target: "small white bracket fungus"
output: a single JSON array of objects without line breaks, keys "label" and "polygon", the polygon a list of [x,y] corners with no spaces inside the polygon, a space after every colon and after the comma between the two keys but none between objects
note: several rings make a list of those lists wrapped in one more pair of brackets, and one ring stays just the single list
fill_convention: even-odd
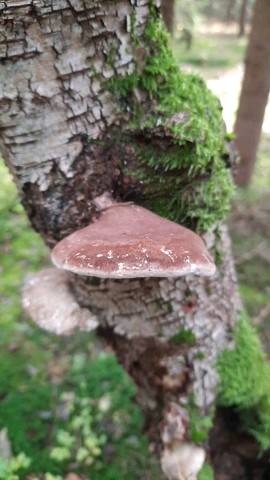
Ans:
[{"label": "small white bracket fungus", "polygon": [[164,419],[162,423],[162,429],[161,436],[164,447],[161,456],[161,467],[163,472],[168,480],[197,480],[197,475],[201,469],[205,460],[205,450],[187,441],[189,423],[188,414],[186,410],[176,404],[172,403],[166,409],[164,413]]},{"label": "small white bracket fungus", "polygon": [[66,273],[55,268],[50,268],[33,275],[24,288],[22,294],[22,305],[24,310],[38,326],[50,332],[60,335],[70,335],[76,327],[83,331],[90,331],[95,329],[98,325],[97,318],[88,309],[80,307],[75,298],[68,284],[68,277]]},{"label": "small white bracket fungus", "polygon": [[197,480],[197,476],[203,465],[205,460],[205,453],[204,449],[193,444],[176,440],[172,445],[167,445],[162,452],[161,463],[162,470],[168,480]]},{"label": "small white bracket fungus", "polygon": [[99,219],[90,225],[73,233],[58,243],[52,251],[52,261],[59,268],[66,269],[78,274],[107,278],[172,277],[193,274],[208,276],[215,272],[215,265],[202,239],[192,231],[157,215],[144,208],[128,203],[111,203],[110,198],[104,195],[96,199],[96,205],[101,208],[101,214]]}]

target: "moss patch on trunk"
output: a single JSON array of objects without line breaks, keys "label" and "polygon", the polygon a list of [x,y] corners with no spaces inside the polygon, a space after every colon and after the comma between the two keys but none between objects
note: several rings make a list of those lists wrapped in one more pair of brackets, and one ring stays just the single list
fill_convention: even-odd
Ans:
[{"label": "moss patch on trunk", "polygon": [[[224,127],[219,100],[208,90],[205,83],[198,75],[182,73],[175,60],[170,46],[168,34],[155,7],[150,4],[150,17],[144,33],[142,46],[134,34],[136,19],[133,14],[131,21],[131,42],[133,50],[133,73],[122,75],[115,70],[115,75],[107,82],[106,86],[116,100],[119,106],[120,133],[116,141],[129,147],[137,159],[136,169],[131,170],[129,164],[121,165],[126,176],[135,177],[141,186],[142,196],[135,199],[156,213],[199,231],[207,230],[214,224],[224,219],[229,211],[229,202],[233,189],[230,172],[225,162],[226,152],[224,140]],[[141,48],[145,48],[143,58],[138,59]],[[110,55],[109,60],[112,67],[114,62]]]},{"label": "moss patch on trunk", "polygon": [[218,402],[220,406],[231,407],[235,407],[241,416],[244,427],[250,433],[255,436],[259,443],[262,451],[270,447],[270,366],[261,347],[257,334],[246,315],[243,312],[234,329],[234,336],[235,348],[224,351],[221,355],[217,364],[217,370],[220,376],[221,381],[219,389]]}]

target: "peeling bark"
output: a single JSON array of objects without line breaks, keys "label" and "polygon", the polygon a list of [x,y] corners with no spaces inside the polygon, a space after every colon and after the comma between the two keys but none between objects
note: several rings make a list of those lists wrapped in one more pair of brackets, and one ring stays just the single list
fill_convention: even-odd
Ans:
[{"label": "peeling bark", "polygon": [[[143,35],[149,15],[150,0],[61,0],[49,3],[44,0],[20,0],[0,3],[0,107],[1,111],[0,148],[17,184],[24,207],[34,227],[51,248],[60,239],[95,220],[98,212],[93,200],[107,191],[118,201],[137,200],[147,195],[146,187],[127,173],[122,165],[136,165],[136,155],[118,137],[121,125],[131,119],[129,110],[119,113],[120,100],[108,92],[107,81],[116,74],[123,75],[133,72],[135,55],[139,69],[143,62],[142,49],[146,48]],[[215,401],[218,378],[215,368],[215,363],[221,351],[231,345],[231,334],[239,308],[239,304],[229,238],[225,227],[213,227],[213,232],[206,235],[205,240],[210,250],[218,247],[222,257],[222,263],[213,277],[205,279],[190,275],[182,278],[161,278],[125,280],[99,280],[69,274],[69,284],[79,305],[90,310],[99,321],[99,332],[113,344],[119,359],[143,392],[149,412],[149,433],[160,445],[159,426],[163,408],[171,402],[184,405],[189,395],[193,393],[201,414],[207,414]],[[157,140],[153,131],[143,132],[129,131],[136,142],[144,144]],[[194,333],[194,345],[173,341],[179,332],[189,330]],[[151,107],[151,100],[141,91],[137,91],[141,107],[147,113]],[[158,144],[164,148],[173,140],[162,129],[158,133]],[[174,440],[179,441],[177,436],[166,450],[166,471],[172,472],[167,460],[169,453],[175,452]],[[141,47],[130,49],[134,31]],[[184,478],[174,473],[169,473],[168,478]],[[179,111],[179,122],[184,114]]]}]

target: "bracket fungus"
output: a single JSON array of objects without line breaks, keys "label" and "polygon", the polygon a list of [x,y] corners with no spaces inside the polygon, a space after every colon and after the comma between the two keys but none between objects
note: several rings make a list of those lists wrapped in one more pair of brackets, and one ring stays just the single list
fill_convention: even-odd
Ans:
[{"label": "bracket fungus", "polygon": [[204,463],[206,454],[204,449],[192,443],[188,439],[189,421],[187,411],[177,404],[172,403],[165,409],[163,423],[161,426],[161,436],[164,447],[161,456],[161,464],[162,470],[168,480],[197,480],[197,475]]},{"label": "bracket fungus", "polygon": [[205,276],[212,275],[215,271],[215,265],[203,241],[197,234],[186,228],[159,216],[146,209],[130,203],[113,203],[101,208],[100,217],[92,224],[73,233],[56,244],[52,252],[52,261],[59,268],[68,270],[78,274],[98,277],[119,279],[126,278],[151,277],[173,277],[194,274]]},{"label": "bracket fungus", "polygon": [[98,325],[97,318],[88,309],[80,307],[75,298],[70,288],[67,273],[52,267],[44,270],[32,276],[25,286],[22,293],[22,305],[24,310],[37,325],[46,330],[54,333],[58,335],[70,335],[76,327],[84,331],[89,331],[95,329]]}]

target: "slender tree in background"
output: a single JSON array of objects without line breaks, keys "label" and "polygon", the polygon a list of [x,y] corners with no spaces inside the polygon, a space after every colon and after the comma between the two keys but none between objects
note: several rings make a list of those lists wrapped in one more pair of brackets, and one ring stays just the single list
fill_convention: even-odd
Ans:
[{"label": "slender tree in background", "polygon": [[171,34],[173,33],[174,25],[174,20],[175,4],[175,0],[162,0],[161,3],[161,10],[164,22],[168,30]]},{"label": "slender tree in background", "polygon": [[[83,311],[92,311],[99,324],[99,331],[114,347],[118,357],[140,389],[143,406],[148,413],[149,433],[162,460],[163,471],[170,480],[194,479],[204,457],[203,449],[194,445],[194,437],[200,443],[206,436],[193,437],[188,427],[196,411],[196,419],[209,414],[216,399],[219,378],[215,366],[221,352],[231,344],[232,332],[238,314],[239,304],[229,238],[222,223],[228,211],[231,186],[223,140],[224,132],[219,103],[198,76],[181,74],[171,52],[167,34],[161,22],[157,3],[152,0],[60,0],[52,3],[45,0],[1,2],[0,87],[1,126],[0,143],[2,154],[13,175],[30,222],[51,248],[62,238],[96,220],[102,210],[101,199],[112,197],[112,201],[137,203],[203,234],[208,247],[218,259],[216,274],[208,278],[189,275],[178,278],[99,279],[67,273],[59,276],[58,270],[49,270],[50,279],[56,276],[56,282],[47,282],[46,288],[64,281],[66,293],[72,285],[72,292]],[[164,237],[160,250],[168,261],[175,261]],[[64,326],[68,318],[57,318],[57,325]],[[50,303],[47,295],[43,302],[45,310]],[[126,261],[124,256],[118,267],[123,270]],[[189,417],[188,407],[192,402],[193,415]],[[56,286],[52,290],[53,298],[57,296]]]},{"label": "slender tree in background", "polygon": [[251,33],[247,50],[245,64],[245,71],[237,116],[235,126],[236,144],[241,160],[236,173],[235,179],[237,184],[241,186],[247,186],[250,182],[255,163],[258,146],[263,122],[264,114],[268,98],[270,86],[270,2],[267,0],[256,0],[254,8]]},{"label": "slender tree in background", "polygon": [[240,37],[244,36],[247,19],[247,14],[248,0],[242,0],[240,8],[239,19],[239,37]]},{"label": "slender tree in background", "polygon": [[235,12],[236,0],[229,0],[226,14],[226,22],[229,23],[233,21],[234,21],[235,17]]}]

